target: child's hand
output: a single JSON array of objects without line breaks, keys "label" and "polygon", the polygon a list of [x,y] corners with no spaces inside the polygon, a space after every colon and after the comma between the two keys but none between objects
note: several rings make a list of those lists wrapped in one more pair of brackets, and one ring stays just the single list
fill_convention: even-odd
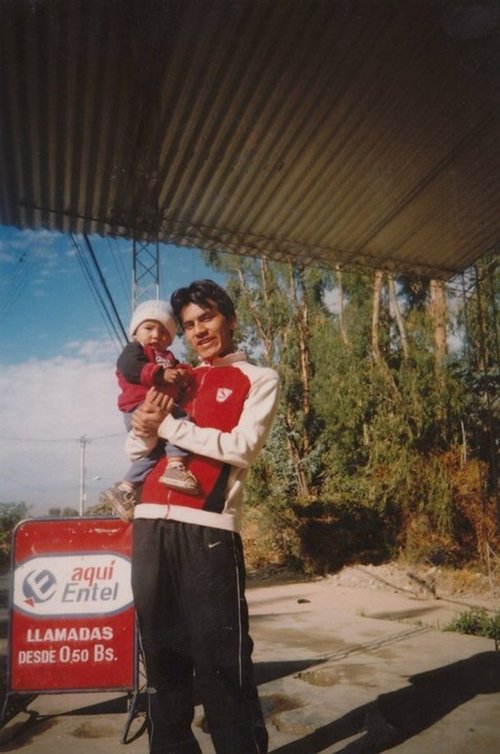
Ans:
[{"label": "child's hand", "polygon": [[182,388],[184,388],[191,384],[193,380],[193,377],[191,369],[183,368],[178,369],[179,377],[178,381]]},{"label": "child's hand", "polygon": [[163,378],[164,382],[171,385],[180,383],[182,378],[181,370],[174,368],[164,368],[163,373]]}]

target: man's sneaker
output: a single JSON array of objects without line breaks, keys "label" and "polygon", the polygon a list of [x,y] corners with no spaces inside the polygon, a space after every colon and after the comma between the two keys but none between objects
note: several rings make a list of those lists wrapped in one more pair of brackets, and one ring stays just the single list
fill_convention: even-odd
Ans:
[{"label": "man's sneaker", "polygon": [[104,492],[104,496],[111,504],[115,513],[125,522],[132,522],[134,515],[134,505],[138,502],[135,488],[131,489],[126,483],[121,482],[115,485]]},{"label": "man's sneaker", "polygon": [[197,480],[193,474],[185,467],[183,463],[175,462],[167,465],[165,470],[159,481],[169,488],[181,491],[187,494],[191,494],[196,495],[201,491]]}]

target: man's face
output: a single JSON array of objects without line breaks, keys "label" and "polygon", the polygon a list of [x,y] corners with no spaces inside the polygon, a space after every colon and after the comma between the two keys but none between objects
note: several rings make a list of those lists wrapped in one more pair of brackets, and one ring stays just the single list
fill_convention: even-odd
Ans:
[{"label": "man's face", "polygon": [[210,362],[233,351],[232,335],[236,322],[234,317],[228,318],[221,314],[215,306],[205,309],[194,303],[190,303],[184,307],[181,313],[181,321],[186,339],[202,360]]}]

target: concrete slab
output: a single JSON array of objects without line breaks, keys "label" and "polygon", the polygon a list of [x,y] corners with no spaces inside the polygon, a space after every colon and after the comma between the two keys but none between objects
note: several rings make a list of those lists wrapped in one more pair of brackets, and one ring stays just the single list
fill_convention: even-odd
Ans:
[{"label": "concrete slab", "polygon": [[[469,603],[418,599],[410,594],[340,587],[330,578],[309,582],[258,586],[248,591],[257,678],[270,736],[270,751],[274,754],[374,754],[389,750],[397,754],[500,754],[499,730],[500,710],[500,652],[496,654],[493,641],[446,632],[439,630]],[[147,735],[141,731],[145,719],[141,713],[133,722],[129,737],[139,736],[125,745],[120,744],[127,718],[127,699],[123,694],[40,695],[0,730],[0,752],[17,751],[28,754],[89,754],[89,750],[109,754],[121,751],[131,754],[147,754]],[[209,737],[203,729],[203,709],[197,708],[194,730],[204,754],[215,754]]]}]

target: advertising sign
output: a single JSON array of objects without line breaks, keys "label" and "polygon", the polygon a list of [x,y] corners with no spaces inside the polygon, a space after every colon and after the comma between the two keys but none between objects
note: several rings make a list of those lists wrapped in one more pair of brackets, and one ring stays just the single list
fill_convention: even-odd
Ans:
[{"label": "advertising sign", "polygon": [[35,519],[21,522],[14,532],[9,651],[9,691],[16,692],[134,689],[136,669],[136,642],[135,619],[130,581],[131,526],[113,518],[72,518],[68,519]]}]

